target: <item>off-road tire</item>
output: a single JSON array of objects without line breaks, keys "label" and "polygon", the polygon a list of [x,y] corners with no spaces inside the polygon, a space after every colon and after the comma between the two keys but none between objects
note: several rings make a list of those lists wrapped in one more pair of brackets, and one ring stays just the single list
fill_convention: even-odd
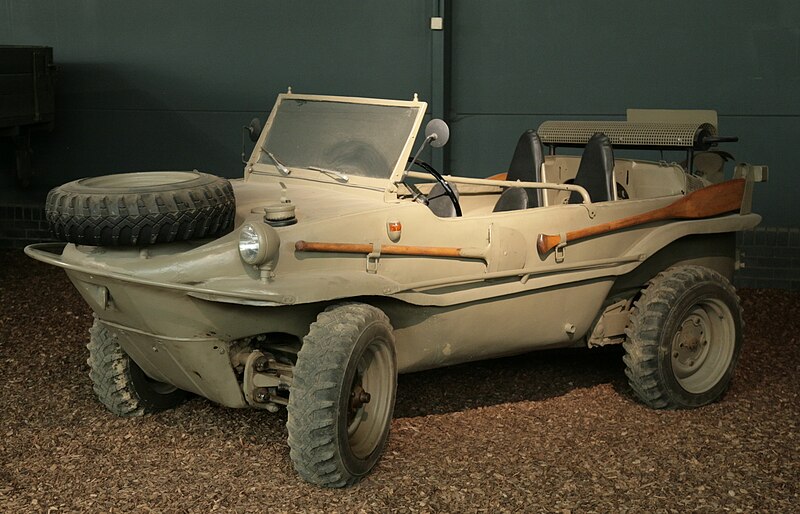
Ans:
[{"label": "off-road tire", "polygon": [[[343,487],[353,484],[370,471],[378,461],[387,442],[394,406],[397,381],[397,370],[392,329],[388,319],[382,311],[366,304],[351,303],[332,306],[323,311],[312,325],[298,354],[289,398],[287,427],[291,458],[297,472],[307,481],[325,487]],[[370,393],[371,399],[354,414],[351,395],[363,371],[363,390]],[[354,434],[347,433],[355,427]]]},{"label": "off-road tire", "polygon": [[671,267],[652,279],[634,304],[626,332],[624,361],[629,384],[638,398],[651,408],[662,409],[694,408],[717,401],[726,391],[731,381],[742,344],[742,327],[741,308],[734,288],[727,279],[712,269],[695,265]]},{"label": "off-road tire", "polygon": [[46,202],[46,217],[55,239],[73,243],[97,246],[142,246],[177,241],[218,237],[232,230],[235,216],[235,199],[230,182],[226,179],[195,171],[175,172],[139,172],[80,179],[57,187],[49,192]]},{"label": "off-road tire", "polygon": [[124,351],[105,325],[96,319],[90,331],[90,341],[87,345],[89,352],[87,363],[91,369],[89,375],[93,383],[93,389],[100,402],[112,413],[121,417],[136,417],[172,408],[188,399],[189,393],[164,383],[154,381],[145,375],[141,369]]}]

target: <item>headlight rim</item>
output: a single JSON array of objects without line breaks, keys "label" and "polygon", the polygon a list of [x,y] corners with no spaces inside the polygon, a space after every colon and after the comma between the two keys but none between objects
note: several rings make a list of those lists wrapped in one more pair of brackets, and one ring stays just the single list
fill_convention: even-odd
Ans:
[{"label": "headlight rim", "polygon": [[[248,222],[243,224],[239,232],[238,244],[237,244],[239,255],[243,262],[249,265],[255,266],[259,266],[266,262],[268,258],[267,252],[269,244],[269,236],[263,228],[254,223]],[[246,257],[245,254],[248,250],[243,250],[243,236],[248,229],[254,234],[257,246],[257,250],[253,258]]]}]

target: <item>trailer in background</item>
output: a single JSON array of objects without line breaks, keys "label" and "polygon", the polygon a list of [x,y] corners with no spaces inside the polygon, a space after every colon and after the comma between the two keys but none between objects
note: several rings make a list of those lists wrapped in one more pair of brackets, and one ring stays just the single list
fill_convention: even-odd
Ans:
[{"label": "trailer in background", "polygon": [[0,137],[9,137],[13,140],[16,156],[16,177],[23,186],[29,184],[32,173],[32,160],[31,133],[38,131],[50,132],[54,125],[55,103],[55,69],[52,47],[30,46],[10,46],[0,45]]}]

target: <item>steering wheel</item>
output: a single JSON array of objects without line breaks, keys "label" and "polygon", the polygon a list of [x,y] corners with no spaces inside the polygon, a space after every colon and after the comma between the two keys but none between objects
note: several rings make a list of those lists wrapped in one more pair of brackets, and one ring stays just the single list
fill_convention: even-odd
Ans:
[{"label": "steering wheel", "polygon": [[[437,170],[433,166],[426,162],[419,159],[415,159],[410,156],[408,161],[411,165],[416,164],[421,168],[431,174],[442,187],[446,196],[450,199],[454,207],[456,216],[458,217],[462,216],[462,212],[459,200],[451,186]],[[434,198],[437,198],[442,195],[431,198],[432,197],[426,197],[426,202]]]}]

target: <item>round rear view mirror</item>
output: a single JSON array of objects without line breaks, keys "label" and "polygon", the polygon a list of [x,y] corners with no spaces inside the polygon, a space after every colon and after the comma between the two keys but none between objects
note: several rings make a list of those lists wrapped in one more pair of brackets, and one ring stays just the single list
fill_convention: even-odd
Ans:
[{"label": "round rear view mirror", "polygon": [[262,126],[259,118],[253,118],[250,122],[248,126],[246,127],[249,135],[250,140],[253,142],[257,141],[262,131]]},{"label": "round rear view mirror", "polygon": [[449,141],[449,127],[442,119],[433,119],[426,124],[425,133],[426,139],[429,139],[431,147],[442,147]]}]

